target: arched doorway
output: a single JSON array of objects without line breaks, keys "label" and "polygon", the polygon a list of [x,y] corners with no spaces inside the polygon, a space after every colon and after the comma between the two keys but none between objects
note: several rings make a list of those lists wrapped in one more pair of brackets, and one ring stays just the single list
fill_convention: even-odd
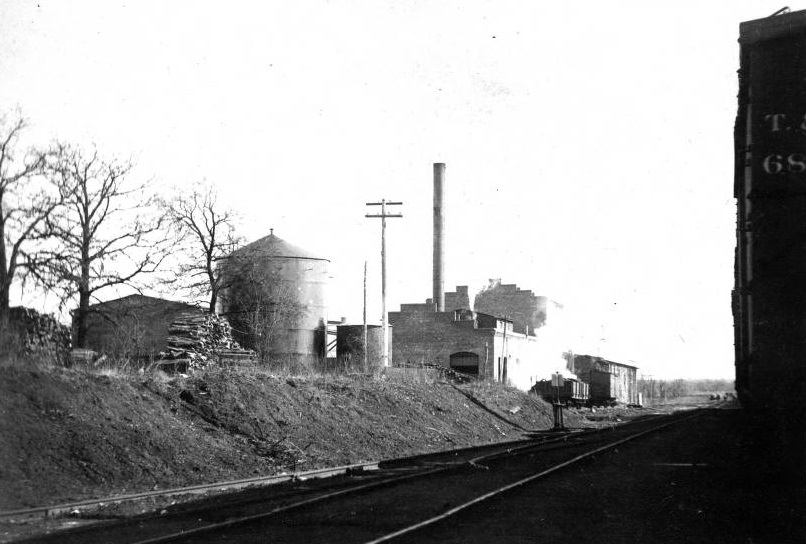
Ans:
[{"label": "arched doorway", "polygon": [[470,352],[458,352],[450,355],[450,367],[455,370],[466,374],[477,375],[479,374],[479,357],[477,354]]}]

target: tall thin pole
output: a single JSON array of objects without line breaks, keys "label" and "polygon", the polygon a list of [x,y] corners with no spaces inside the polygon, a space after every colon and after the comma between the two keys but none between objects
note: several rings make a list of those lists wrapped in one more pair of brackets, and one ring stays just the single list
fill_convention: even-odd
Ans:
[{"label": "tall thin pole", "polygon": [[436,312],[445,312],[444,277],[444,226],[445,222],[444,215],[444,186],[446,165],[442,163],[434,163],[433,168],[434,173],[433,202],[433,268],[432,272],[433,288],[433,302],[436,306]]},{"label": "tall thin pole", "polygon": [[382,367],[389,367],[388,353],[389,355],[388,344],[388,316],[386,306],[386,244],[385,240],[386,224],[386,204],[384,199],[381,200],[381,221],[382,225],[381,234],[381,253],[382,275],[382,318],[383,344]]},{"label": "tall thin pole", "polygon": [[364,264],[363,289],[363,331],[362,335],[363,349],[363,368],[366,373],[369,369],[368,364],[367,343],[367,290],[367,260]]},{"label": "tall thin pole", "polygon": [[381,202],[371,203],[367,203],[368,206],[372,206],[381,205],[381,214],[375,214],[373,215],[367,214],[366,217],[375,218],[380,218],[382,223],[381,236],[381,255],[382,277],[382,316],[383,338],[383,348],[382,361],[383,367],[389,367],[389,354],[388,317],[386,307],[386,243],[385,239],[386,223],[386,218],[391,217],[402,217],[402,214],[386,214],[386,206],[402,205],[402,202],[389,202],[382,198]]}]

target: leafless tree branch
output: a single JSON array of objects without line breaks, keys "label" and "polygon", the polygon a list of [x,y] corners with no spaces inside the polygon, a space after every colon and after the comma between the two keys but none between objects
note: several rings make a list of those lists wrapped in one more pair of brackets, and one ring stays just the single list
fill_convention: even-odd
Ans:
[{"label": "leafless tree branch", "polygon": [[85,348],[88,317],[91,311],[90,302],[98,299],[98,292],[112,287],[125,286],[141,291],[143,277],[158,271],[168,253],[170,244],[165,232],[165,219],[144,195],[144,185],[132,187],[127,181],[132,169],[131,163],[104,159],[95,149],[86,154],[80,149],[64,146],[53,168],[53,178],[64,203],[46,219],[56,241],[43,256],[44,270],[37,276],[39,281],[60,292],[64,305],[78,297],[76,344]]},{"label": "leafless tree branch", "polygon": [[[177,285],[193,296],[206,296],[209,311],[214,313],[224,282],[217,263],[240,245],[241,240],[235,233],[235,212],[220,207],[216,192],[211,186],[207,185],[187,193],[176,191],[173,197],[161,203],[171,225],[177,245],[181,249],[183,264],[179,266],[178,273],[167,280],[169,284]],[[196,280],[202,275],[205,279]]]},{"label": "leafless tree branch", "polygon": [[23,148],[20,139],[29,125],[19,111],[11,114],[0,115],[0,323],[8,318],[10,289],[15,280],[21,279],[24,285],[26,277],[36,272],[39,261],[37,254],[38,244],[49,237],[46,218],[61,204],[60,194],[47,188],[44,177],[51,153],[35,148]]}]

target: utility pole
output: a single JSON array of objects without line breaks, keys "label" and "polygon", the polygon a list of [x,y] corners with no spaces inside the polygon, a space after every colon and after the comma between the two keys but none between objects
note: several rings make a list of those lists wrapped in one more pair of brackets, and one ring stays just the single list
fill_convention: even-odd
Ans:
[{"label": "utility pole", "polygon": [[364,372],[369,372],[367,350],[368,346],[367,337],[367,268],[367,260],[364,264],[363,289],[363,330],[362,334],[363,354],[363,366]]},{"label": "utility pole", "polygon": [[386,306],[386,243],[385,239],[386,223],[386,218],[397,218],[402,217],[402,214],[388,214],[386,211],[386,206],[398,206],[404,204],[401,202],[387,202],[384,198],[379,202],[366,203],[367,206],[381,206],[381,214],[366,214],[365,217],[370,218],[380,218],[382,226],[381,233],[381,243],[382,285],[382,316],[383,338],[383,367],[389,367],[388,317]]}]

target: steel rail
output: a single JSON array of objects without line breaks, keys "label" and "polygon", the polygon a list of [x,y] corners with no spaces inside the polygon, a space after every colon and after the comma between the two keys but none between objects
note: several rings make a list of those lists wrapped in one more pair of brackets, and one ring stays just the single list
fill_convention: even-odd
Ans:
[{"label": "steel rail", "polygon": [[284,482],[312,478],[324,478],[347,473],[353,470],[373,470],[378,468],[378,462],[367,462],[293,473],[269,476],[264,476],[183,487],[113,496],[99,499],[90,499],[63,504],[0,512],[0,518],[28,516],[41,514],[47,517],[78,508],[90,506],[101,506],[123,502],[155,497],[165,497],[174,495],[202,493],[207,491],[236,489],[253,485],[271,485]]},{"label": "steel rail", "polygon": [[[61,511],[81,506],[108,504],[141,498],[237,488],[252,485],[265,485],[309,478],[325,477],[348,473],[352,470],[371,469],[383,469],[382,465],[403,460],[415,462],[419,459],[496,447],[495,451],[468,459],[429,464],[424,470],[375,481],[314,497],[273,509],[262,513],[233,519],[196,528],[131,543],[136,544],[159,544],[260,520],[285,512],[348,494],[355,493],[449,470],[465,465],[479,467],[479,462],[496,458],[517,455],[529,450],[538,450],[552,444],[565,441],[570,437],[590,436],[614,430],[619,426],[595,429],[577,434],[565,434],[479,446],[448,450],[398,459],[355,464],[276,476],[260,477],[126,495],[59,505],[7,512],[0,512],[0,517],[48,512],[52,515]],[[683,418],[677,419],[602,447],[550,468],[530,478],[535,479],[592,455],[637,437],[700,415],[699,413]],[[424,522],[383,537],[378,542],[435,522],[489,497],[485,496]],[[497,490],[494,494],[525,483],[528,479]]]},{"label": "steel rail", "polygon": [[[479,462],[522,454],[531,450],[536,450],[555,443],[567,441],[569,435],[565,434],[561,436],[549,437],[539,441],[531,440],[525,444],[454,462],[440,463],[438,467],[367,483],[313,497],[256,514],[230,519],[225,521],[133,542],[129,544],[164,544],[253,522],[262,520],[306,506],[335,498],[376,488],[397,484],[402,482],[451,470],[467,465],[480,468]],[[641,435],[678,422],[677,420],[632,436]],[[593,451],[595,452],[612,447],[632,438],[627,438]],[[611,429],[596,429],[591,432],[589,436]],[[548,473],[557,470],[558,465],[544,472]],[[559,465],[561,467],[576,461],[571,461]],[[590,452],[579,458],[594,454]],[[438,520],[428,520],[429,524]],[[392,534],[398,536],[397,532]],[[476,448],[466,448],[471,450]]]},{"label": "steel rail", "polygon": [[482,495],[448,510],[441,514],[370,541],[364,544],[380,544],[433,524],[448,518],[472,506],[533,481],[553,473],[566,467],[635,439],[668,427],[701,416],[702,412],[694,414],[671,421],[634,434],[579,455],[569,460],[559,463],[537,473]]},{"label": "steel rail", "polygon": [[[28,517],[38,515],[45,517],[51,517],[83,507],[97,507],[149,498],[188,494],[198,494],[210,491],[220,491],[237,489],[250,486],[273,485],[293,481],[315,478],[325,478],[341,475],[357,470],[376,470],[382,465],[416,460],[420,458],[469,451],[479,448],[479,445],[449,450],[445,450],[406,457],[337,466],[292,473],[224,481],[181,487],[119,495],[95,499],[90,499],[53,505],[6,511],[0,511],[0,519],[14,517]],[[508,444],[516,445],[535,442],[533,438],[480,446],[486,448],[504,447]]]},{"label": "steel rail", "polygon": [[210,491],[237,489],[255,485],[270,485],[312,478],[324,478],[346,474],[354,470],[376,470],[382,465],[388,465],[396,463],[416,461],[417,459],[470,451],[481,448],[500,448],[508,445],[533,444],[536,438],[529,438],[479,446],[473,446],[444,450],[404,457],[344,465],[284,474],[223,481],[211,483],[118,495],[95,499],[89,499],[53,505],[5,511],[0,511],[0,519],[14,517],[28,517],[38,515],[50,517],[84,507],[97,507],[149,498],[188,494],[198,494]]},{"label": "steel rail", "polygon": [[[325,478],[345,474],[353,470],[373,470],[388,465],[441,455],[470,451],[474,449],[504,447],[508,444],[514,445],[513,451],[521,446],[516,445],[534,446],[537,437],[481,446],[473,446],[427,453],[404,457],[352,464],[293,473],[223,481],[189,486],[118,495],[95,499],[89,499],[53,505],[5,511],[0,511],[0,519],[15,517],[28,517],[38,515],[45,517],[51,517],[80,508],[97,507],[150,498],[189,494],[199,494],[210,491],[221,491],[241,488],[256,485],[271,485],[310,478]],[[561,439],[570,435],[565,435],[554,440],[544,440],[538,444],[542,445]],[[589,432],[593,433],[602,431],[602,429],[585,429],[585,433]]]},{"label": "steel rail", "polygon": [[192,529],[173,533],[131,543],[132,544],[162,544],[193,536],[220,530],[254,521],[258,521],[281,513],[319,502],[325,501],[336,497],[386,485],[392,483],[397,483],[405,480],[428,475],[446,470],[446,468],[441,467],[421,472],[399,476],[365,484],[329,493],[287,505],[275,508],[269,511],[233,519]]},{"label": "steel rail", "polygon": [[[215,523],[192,529],[185,530],[143,540],[139,540],[130,544],[163,544],[248,523],[261,520],[306,506],[338,497],[399,483],[408,480],[419,478],[446,471],[465,465],[478,466],[478,462],[488,459],[510,455],[565,440],[568,435],[547,438],[538,442],[533,439],[524,444],[461,461],[441,463],[437,467],[367,483],[328,493],[269,510],[258,514],[231,519],[223,522]],[[476,448],[465,448],[471,450]]]}]

